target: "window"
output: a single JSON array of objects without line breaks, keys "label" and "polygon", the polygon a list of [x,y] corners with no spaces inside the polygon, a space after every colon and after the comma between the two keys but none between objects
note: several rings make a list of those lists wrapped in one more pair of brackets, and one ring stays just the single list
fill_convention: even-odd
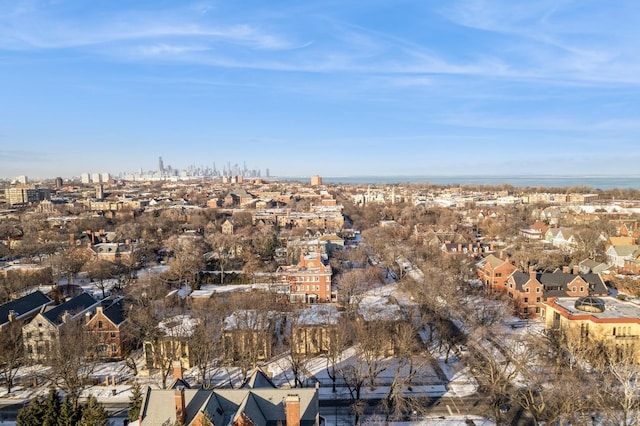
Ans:
[{"label": "window", "polygon": [[536,300],[537,303],[540,303],[541,299],[540,297],[537,297]]},{"label": "window", "polygon": [[575,292],[577,291],[577,289],[574,285],[574,287],[572,287],[572,291]]},{"label": "window", "polygon": [[102,329],[103,327],[103,323],[100,319],[100,321],[98,321],[98,329]]},{"label": "window", "polygon": [[584,292],[584,286],[583,288],[581,285],[580,290],[581,293]]},{"label": "window", "polygon": [[530,291],[529,287],[528,289],[527,287],[525,290],[526,293],[529,293]]},{"label": "window", "polygon": [[528,299],[526,296],[524,299],[524,303],[528,303]]},{"label": "window", "polygon": [[32,337],[32,333],[31,332],[27,332],[26,335],[27,339],[30,339]]},{"label": "window", "polygon": [[116,336],[116,332],[111,332],[110,335],[111,338],[115,338]]},{"label": "window", "polygon": [[111,347],[112,353],[115,354],[117,353],[117,346],[116,344],[112,344]]},{"label": "window", "polygon": [[499,272],[495,274],[496,277],[500,277],[503,275]]},{"label": "window", "polygon": [[536,313],[540,313],[540,308],[538,307],[536,307],[535,310]]},{"label": "window", "polygon": [[540,293],[540,289],[538,286],[536,289],[536,293]]}]

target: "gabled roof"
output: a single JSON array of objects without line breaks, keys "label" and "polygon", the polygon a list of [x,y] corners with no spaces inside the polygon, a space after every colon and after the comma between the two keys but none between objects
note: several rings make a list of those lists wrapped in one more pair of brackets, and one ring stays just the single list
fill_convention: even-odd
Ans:
[{"label": "gabled roof", "polygon": [[[535,277],[538,282],[544,286],[544,297],[554,297],[567,296],[566,292],[569,286],[576,278],[580,278],[586,282],[589,288],[589,294],[607,294],[607,289],[600,275],[592,273],[588,274],[574,274],[564,273],[560,271],[550,273],[536,273]],[[523,291],[523,287],[531,278],[530,274],[517,271],[511,277],[518,291]]]},{"label": "gabled roof", "polygon": [[243,389],[269,388],[278,388],[265,373],[257,366],[250,375],[244,382],[241,387]]},{"label": "gabled roof", "polygon": [[[275,426],[279,424],[284,424],[286,418],[285,407],[285,399],[292,394],[300,398],[300,426],[314,426],[318,412],[318,388],[277,389],[263,388],[261,389],[220,389],[216,390],[194,389],[183,389],[184,395],[186,416],[185,425],[192,424],[200,413],[206,414],[215,425],[230,425],[233,420],[243,416],[252,421],[255,425]],[[142,425],[174,424],[176,419],[175,406],[176,390],[166,389],[146,389],[141,411]]]},{"label": "gabled roof", "polygon": [[610,251],[614,251],[617,256],[624,257],[633,256],[640,248],[640,246],[636,245],[618,245],[616,246],[611,246],[609,250]]},{"label": "gabled roof", "polygon": [[83,293],[78,296],[67,301],[49,310],[42,313],[43,316],[54,325],[60,325],[62,322],[62,316],[66,311],[74,316],[94,306],[98,303],[92,296],[87,293]]},{"label": "gabled roof", "polygon": [[123,323],[126,319],[124,311],[123,297],[113,303],[103,310],[103,314],[115,325],[117,326]]},{"label": "gabled roof", "polygon": [[0,325],[4,325],[5,323],[9,322],[8,317],[12,310],[15,314],[16,318],[19,318],[24,315],[38,310],[43,306],[52,303],[52,300],[45,295],[41,291],[37,291],[30,294],[4,304],[0,306]]}]

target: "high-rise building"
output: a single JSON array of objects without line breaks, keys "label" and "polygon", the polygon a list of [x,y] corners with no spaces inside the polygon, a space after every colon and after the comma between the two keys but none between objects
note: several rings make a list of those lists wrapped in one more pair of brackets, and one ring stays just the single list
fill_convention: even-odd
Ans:
[{"label": "high-rise building", "polygon": [[56,189],[61,189],[64,183],[62,178],[60,177],[56,177],[55,180],[55,185]]},{"label": "high-rise building", "polygon": [[160,174],[163,174],[164,172],[164,166],[162,156],[160,156],[159,159],[159,170]]},{"label": "high-rise building", "polygon": [[28,180],[27,176],[23,175],[16,177],[17,184],[18,183],[22,185],[26,185],[27,184]]},{"label": "high-rise building", "polygon": [[318,186],[322,185],[322,180],[321,176],[317,175],[315,175],[311,177],[310,182],[311,186]]},{"label": "high-rise building", "polygon": [[81,181],[81,183],[86,184],[90,183],[91,182],[89,173],[82,173],[80,177]]},{"label": "high-rise building", "polygon": [[100,184],[96,185],[96,199],[101,200],[105,199],[104,198],[104,186],[103,184]]},{"label": "high-rise building", "polygon": [[110,181],[110,176],[109,172],[102,172],[101,175],[101,182],[104,183],[108,183],[109,179]]},{"label": "high-rise building", "polygon": [[101,177],[99,173],[93,173],[92,176],[92,182],[95,183],[100,183],[101,181]]},{"label": "high-rise building", "polygon": [[50,199],[50,190],[46,188],[39,188],[32,186],[19,185],[19,186],[8,188],[5,191],[5,198],[8,205],[22,205],[40,201]]}]

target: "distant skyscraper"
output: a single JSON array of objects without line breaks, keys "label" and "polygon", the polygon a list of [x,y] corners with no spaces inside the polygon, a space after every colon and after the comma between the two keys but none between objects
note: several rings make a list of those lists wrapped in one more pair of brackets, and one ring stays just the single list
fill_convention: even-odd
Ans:
[{"label": "distant skyscraper", "polygon": [[109,172],[105,172],[101,173],[101,181],[102,183],[106,183],[110,180],[110,176]]},{"label": "distant skyscraper", "polygon": [[27,176],[23,175],[16,177],[17,184],[18,183],[23,185],[27,184],[28,180]]},{"label": "distant skyscraper", "polygon": [[89,173],[82,173],[80,177],[81,179],[81,183],[86,184],[90,183],[90,177]]},{"label": "distant skyscraper", "polygon": [[270,176],[270,171],[268,167],[265,172],[266,177],[269,178]]},{"label": "distant skyscraper", "polygon": [[92,176],[92,182],[95,183],[100,183],[101,181],[101,177],[99,173],[93,173]]},{"label": "distant skyscraper", "polygon": [[63,185],[63,179],[60,177],[56,177],[55,181],[55,185],[56,189],[61,189]]},{"label": "distant skyscraper", "polygon": [[159,171],[161,174],[164,173],[164,166],[162,157],[160,155],[159,160]]},{"label": "distant skyscraper", "polygon": [[322,185],[322,180],[321,176],[317,175],[313,175],[315,176],[312,176],[310,182],[311,186],[318,186]]}]

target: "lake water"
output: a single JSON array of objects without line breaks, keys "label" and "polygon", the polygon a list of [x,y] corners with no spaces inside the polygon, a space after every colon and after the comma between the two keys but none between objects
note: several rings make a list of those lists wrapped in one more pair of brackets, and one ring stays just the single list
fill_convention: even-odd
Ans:
[{"label": "lake water", "polygon": [[[516,187],[544,187],[553,188],[576,186],[585,186],[591,188],[604,190],[611,189],[640,189],[640,176],[631,176],[627,177],[613,176],[527,176],[505,175],[500,176],[482,175],[454,175],[450,176],[362,176],[322,177],[324,183],[329,184],[386,184],[409,183],[429,183],[439,185],[498,185],[507,184]],[[281,178],[308,182],[310,178],[306,177]]]}]

